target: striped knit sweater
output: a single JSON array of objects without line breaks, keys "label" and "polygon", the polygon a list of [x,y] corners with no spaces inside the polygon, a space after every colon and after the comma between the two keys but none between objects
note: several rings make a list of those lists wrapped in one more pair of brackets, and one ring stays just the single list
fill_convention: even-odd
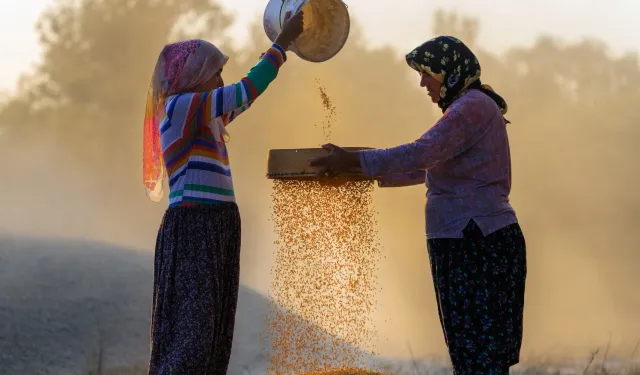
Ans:
[{"label": "striped knit sweater", "polygon": [[222,202],[235,202],[235,197],[227,149],[224,141],[225,127],[240,114],[249,108],[253,101],[265,91],[268,86],[276,77],[281,66],[286,60],[286,53],[278,44],[273,44],[260,60],[241,81],[209,92],[180,94],[167,98],[165,118],[160,122],[160,133],[163,156],[169,180],[169,206],[186,206],[202,204],[216,204]]}]

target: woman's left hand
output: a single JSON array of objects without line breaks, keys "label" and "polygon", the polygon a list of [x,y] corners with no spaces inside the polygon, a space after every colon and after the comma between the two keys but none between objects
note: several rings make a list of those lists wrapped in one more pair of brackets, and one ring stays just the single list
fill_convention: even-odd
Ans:
[{"label": "woman's left hand", "polygon": [[359,156],[357,152],[352,152],[333,144],[326,144],[321,147],[330,153],[328,155],[315,158],[310,161],[309,165],[313,167],[320,167],[316,175],[318,177],[328,176],[329,177],[334,177],[339,174],[347,172],[352,170],[361,168]]}]

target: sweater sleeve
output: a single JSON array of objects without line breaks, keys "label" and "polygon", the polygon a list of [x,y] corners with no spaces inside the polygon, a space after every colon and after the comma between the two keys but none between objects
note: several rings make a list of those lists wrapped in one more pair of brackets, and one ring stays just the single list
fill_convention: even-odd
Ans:
[{"label": "sweater sleeve", "polygon": [[383,188],[390,187],[404,187],[417,185],[425,183],[426,179],[426,170],[417,170],[410,172],[393,174],[381,176],[378,182],[379,187]]},{"label": "sweater sleeve", "polygon": [[265,92],[270,83],[276,78],[280,68],[286,61],[286,54],[283,48],[274,43],[265,53],[254,67],[239,82],[214,90],[211,94],[211,114],[212,118],[221,117],[225,126],[234,120],[239,115],[248,109],[251,105],[261,94]]},{"label": "sweater sleeve", "polygon": [[494,115],[494,111],[488,111],[484,100],[467,99],[463,96],[456,105],[451,106],[439,121],[416,141],[391,148],[359,151],[360,160],[363,171],[366,175],[374,177],[412,172],[418,170],[428,170],[438,164],[453,158],[466,151],[480,140],[488,130],[486,124]]},{"label": "sweater sleeve", "polygon": [[286,60],[285,52],[278,44],[273,44],[256,65],[238,82],[208,92],[188,93],[178,94],[169,100],[166,107],[166,117],[161,124],[161,133],[169,132],[167,135],[168,139],[192,137],[203,129],[203,127],[214,119],[220,118],[225,127],[240,114],[250,107],[251,103],[266,90],[268,86],[276,77],[281,66]]}]

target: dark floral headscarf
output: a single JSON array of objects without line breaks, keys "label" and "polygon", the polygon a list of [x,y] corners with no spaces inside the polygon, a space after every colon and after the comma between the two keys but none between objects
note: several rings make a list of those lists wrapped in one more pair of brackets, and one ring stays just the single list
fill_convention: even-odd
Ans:
[{"label": "dark floral headscarf", "polygon": [[442,83],[438,104],[443,112],[458,98],[469,89],[477,89],[482,91],[494,100],[501,110],[502,114],[507,114],[507,102],[489,86],[482,84],[480,80],[481,72],[481,67],[475,55],[461,40],[451,36],[440,36],[426,42],[406,55],[407,62],[411,68],[421,73],[426,73],[438,80]]}]

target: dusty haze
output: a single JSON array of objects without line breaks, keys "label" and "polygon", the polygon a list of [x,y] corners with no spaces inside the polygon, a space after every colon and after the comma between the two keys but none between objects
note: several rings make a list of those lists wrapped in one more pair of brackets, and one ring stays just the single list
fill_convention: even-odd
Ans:
[{"label": "dusty haze", "polygon": [[[533,46],[511,49],[502,56],[475,49],[483,68],[483,79],[508,100],[513,167],[512,199],[527,239],[529,268],[526,301],[524,356],[588,355],[589,351],[610,341],[619,355],[629,355],[640,338],[639,242],[640,202],[637,191],[640,176],[637,141],[640,137],[640,67],[636,54],[612,57],[607,52],[607,41],[587,41],[565,45],[561,36],[543,37]],[[43,63],[33,75],[24,77],[17,93],[8,99],[0,111],[0,170],[4,176],[0,191],[4,201],[0,219],[0,230],[28,235],[83,238],[152,251],[157,228],[167,202],[155,205],[145,198],[141,180],[141,144],[145,94],[158,52],[165,42],[196,35],[228,46],[220,36],[233,20],[219,8],[200,0],[152,2],[145,0],[96,3],[91,8],[70,8],[62,4],[43,15],[40,26],[44,50]],[[305,63],[292,54],[277,79],[251,109],[231,125],[229,149],[243,225],[242,282],[266,294],[273,264],[274,236],[269,220],[271,183],[264,178],[268,148],[316,147],[325,140],[320,125],[325,116],[315,80],[319,79],[336,108],[331,140],[338,145],[388,147],[415,140],[432,125],[439,115],[415,75],[390,48],[367,48],[356,25],[343,52],[324,64]],[[378,348],[383,355],[408,356],[408,345],[416,356],[445,353],[426,254],[423,211],[425,186],[401,189],[375,190],[374,197],[385,259],[381,265],[378,320],[381,333]],[[224,49],[232,58],[223,75],[227,84],[240,79],[269,45],[260,26],[255,24],[252,42],[241,50]],[[452,33],[473,47],[480,28],[471,15],[434,14],[436,29],[414,30],[426,40],[440,33]],[[186,31],[179,26],[185,19],[200,26]],[[201,11],[197,22],[189,9]]]}]

